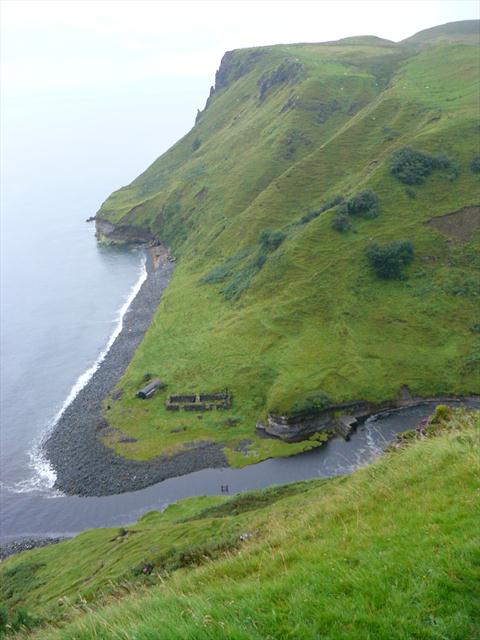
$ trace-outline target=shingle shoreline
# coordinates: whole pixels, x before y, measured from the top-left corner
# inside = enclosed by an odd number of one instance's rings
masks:
[[[186,474],[205,468],[225,467],[229,465],[221,447],[212,442],[204,442],[171,456],[161,456],[149,461],[134,461],[117,455],[97,438],[98,432],[106,425],[102,410],[102,402],[113,389],[123,374],[149,326],[155,311],[173,273],[174,265],[166,259],[154,263],[151,252],[147,251],[147,270],[148,276],[124,316],[122,329],[96,372],[64,412],[44,444],[44,453],[56,471],[55,489],[71,495],[92,496],[112,495],[141,489],[166,479]]]

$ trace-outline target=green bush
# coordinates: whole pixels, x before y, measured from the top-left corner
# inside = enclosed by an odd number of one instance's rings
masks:
[[[472,160],[471,165],[470,163],[470,168],[472,172],[476,173],[480,172],[480,155],[476,155]]]
[[[315,414],[330,406],[330,400],[326,394],[322,392],[315,392],[296,402],[292,407],[289,413],[291,415]]]
[[[390,167],[390,171],[392,175],[405,184],[412,185],[422,184],[429,175],[436,169],[447,169],[452,167],[454,171],[451,177],[454,179],[458,174],[458,168],[453,167],[452,163],[445,153],[434,156],[425,153],[408,147],[404,147],[395,151],[392,155]]]
[[[327,211],[333,207],[335,207],[343,202],[343,196],[339,195],[332,198],[324,203],[320,208],[305,214],[300,220],[299,219],[300,224],[306,224],[312,220],[316,218],[325,211]]]
[[[321,208],[322,212],[330,209],[344,202],[344,198],[341,194],[337,194],[328,200]]]
[[[195,151],[199,149],[202,143],[200,137],[199,139],[198,137],[194,139],[192,143],[192,150]]]
[[[318,217],[322,213],[342,203],[344,199],[342,195],[336,195],[323,204],[318,210],[314,210],[304,215],[300,220],[300,224],[305,224]]]
[[[351,223],[347,215],[337,213],[332,220],[331,225],[332,229],[341,233],[348,231],[351,227]]]
[[[300,220],[300,224],[306,224],[312,220],[318,217],[322,212],[321,210],[314,210],[304,215]]]
[[[433,424],[437,423],[451,419],[453,412],[452,408],[445,405],[437,405],[434,414],[430,417],[429,422]]]
[[[394,242],[381,246],[375,243],[366,248],[366,253],[367,257],[374,271],[379,278],[386,279],[395,279],[401,277],[403,268],[414,260],[414,249],[411,241],[394,241]]]
[[[231,264],[227,263],[214,267],[210,272],[203,277],[200,281],[201,284],[212,284],[220,282],[226,279],[230,275],[232,270]]]
[[[284,240],[286,236],[284,232],[279,231],[265,230],[260,233],[259,241],[262,247],[267,251],[273,251],[277,249]]]
[[[221,290],[226,300],[237,299],[249,287],[253,278],[261,269],[265,263],[267,258],[265,255],[260,252],[255,257],[246,264],[244,268],[239,271],[228,285]]]
[[[450,168],[452,164],[450,160],[446,154],[445,153],[441,153],[435,156],[431,156],[431,158],[433,162],[433,169],[446,169]]]
[[[250,285],[252,279],[255,275],[265,264],[267,257],[260,248],[254,256],[240,267],[241,264],[250,253],[252,249],[248,248],[238,251],[235,255],[230,257],[221,265],[216,266],[199,281],[200,284],[214,284],[227,281],[221,291],[227,300],[238,298]]]
[[[257,269],[260,270],[264,265],[267,259],[266,255],[262,253],[258,253],[254,258],[252,262],[252,266]]]
[[[350,215],[368,218],[372,218],[378,216],[378,198],[374,192],[368,189],[360,192],[352,196],[347,203],[347,211]]]
[[[253,274],[251,269],[245,268],[240,271],[230,283],[221,290],[226,300],[236,299],[249,287]]]
[[[249,249],[243,249],[227,259],[224,263],[215,267],[203,277],[200,280],[200,284],[213,284],[221,282],[225,280],[232,275],[236,267],[249,253]]]

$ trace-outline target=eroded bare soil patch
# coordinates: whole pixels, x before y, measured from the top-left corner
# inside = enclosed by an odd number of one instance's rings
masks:
[[[450,213],[432,218],[428,221],[428,225],[445,234],[462,242],[467,242],[471,240],[474,233],[480,230],[480,206],[476,205],[472,205]]]

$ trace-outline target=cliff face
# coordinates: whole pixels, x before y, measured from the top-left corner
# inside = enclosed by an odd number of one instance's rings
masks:
[[[231,462],[250,461],[292,450],[257,436],[254,425],[272,415],[289,415],[294,406],[313,393],[323,393],[332,405],[359,400],[376,404],[396,398],[405,384],[415,397],[475,393],[480,389],[478,318],[480,294],[480,240],[477,221],[479,204],[478,47],[472,43],[472,25],[452,24],[399,44],[368,36],[321,44],[283,45],[228,52],[223,58],[208,100],[193,129],[129,185],[111,195],[96,215],[99,236],[113,241],[159,241],[173,249],[178,265],[157,317],[120,385],[125,394],[111,403],[109,422],[136,438],[135,456],[149,457],[207,436],[223,443]],[[231,415],[170,415],[160,393],[146,412],[130,400],[147,371],[159,376],[173,393],[205,393],[230,388],[235,396]],[[459,235],[435,220],[454,221],[458,211],[471,212]],[[244,439],[252,440],[247,454],[238,445]],[[127,447],[115,443],[117,452],[128,454]],[[400,253],[407,246],[409,257]]]
[[[201,224],[205,212],[194,202],[208,165],[220,175],[232,170],[241,178],[247,174],[250,183],[243,182],[229,200],[226,218],[232,218],[230,207],[245,208],[272,180],[298,161],[312,143],[325,142],[358,114],[365,117],[364,109],[376,109],[378,100],[399,111],[402,101],[424,106],[424,113],[434,106],[432,86],[426,85],[428,73],[403,89],[416,89],[416,96],[400,95],[401,70],[409,67],[407,61],[421,68],[422,55],[437,45],[439,58],[449,45],[456,54],[463,43],[471,46],[470,68],[474,63],[474,51],[479,39],[478,21],[461,21],[425,30],[397,44],[374,36],[361,36],[315,45],[287,45],[230,51],[223,56],[204,109],[198,113],[194,128],[129,185],[115,192],[105,201],[97,215],[98,237],[108,237],[112,232],[106,223],[147,229],[154,235],[166,235],[172,244],[182,244],[191,226],[189,213],[196,212],[197,223]],[[246,143],[262,155],[262,165],[257,163],[255,175],[261,186],[253,183],[246,167],[249,157],[244,148]],[[412,121],[404,133],[412,141],[420,131],[411,130]],[[280,108],[272,112],[266,98]],[[384,132],[387,138],[400,133],[393,130]],[[135,237],[136,233],[126,232],[126,238]],[[251,132],[246,141],[244,128]],[[471,85],[471,78],[465,77],[466,85]],[[215,195],[210,187],[210,202]],[[401,114],[389,113],[390,119]],[[264,146],[271,146],[268,154]]]
[[[96,237],[101,243],[112,244],[145,243],[154,239],[148,228],[132,225],[116,225],[109,221],[101,219],[97,216],[95,220],[96,228]]]

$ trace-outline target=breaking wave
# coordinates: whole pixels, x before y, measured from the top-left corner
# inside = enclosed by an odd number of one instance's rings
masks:
[[[78,377],[57,413],[48,424],[46,430],[34,443],[28,454],[28,466],[32,472],[31,478],[12,483],[1,483],[4,488],[15,493],[26,493],[36,491],[48,491],[51,497],[57,497],[63,495],[59,492],[51,492],[56,480],[56,473],[44,455],[42,445],[56,425],[64,412],[80,392],[84,388],[103,362],[110,349],[122,330],[124,317],[130,306],[147,278],[146,258],[144,258],[140,267],[140,273],[138,279],[131,289],[124,303],[117,313],[114,330],[110,336],[106,345],[92,365]]]

